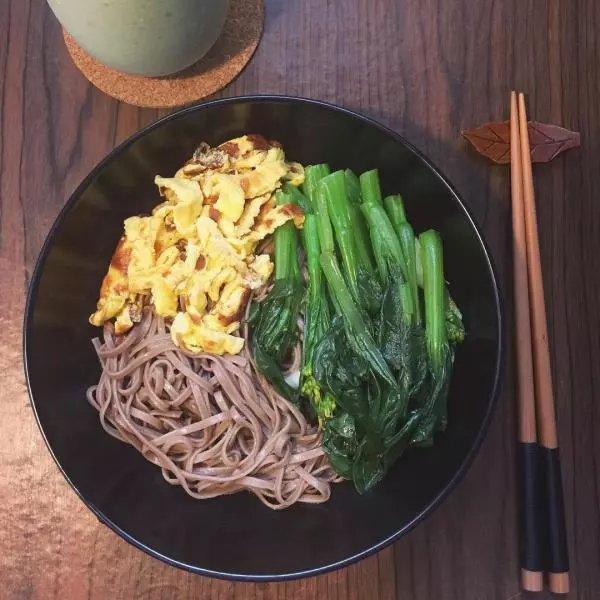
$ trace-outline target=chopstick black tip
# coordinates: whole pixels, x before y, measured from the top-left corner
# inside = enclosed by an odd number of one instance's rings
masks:
[[[564,505],[561,471],[559,453],[558,449],[540,448],[544,473],[544,485],[546,500],[547,526],[547,537],[548,554],[546,570],[551,573],[565,573],[569,571],[569,564]]]
[[[520,558],[521,568],[533,572],[542,572],[546,570],[546,546],[544,536],[546,526],[543,471],[541,467],[541,450],[538,444],[521,442],[518,449],[519,453],[519,477],[521,489],[520,498]]]

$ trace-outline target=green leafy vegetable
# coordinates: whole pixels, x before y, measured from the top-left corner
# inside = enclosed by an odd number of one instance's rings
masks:
[[[391,385],[396,383],[393,375],[375,342],[371,333],[359,308],[355,303],[341,273],[336,257],[331,253],[321,253],[321,266],[327,280],[329,291],[339,312],[343,319],[347,337],[350,346],[358,356],[362,356],[367,361],[374,372],[380,377]]]
[[[306,216],[301,236],[307,282],[302,281],[298,261],[296,228],[289,222],[275,232],[275,282],[272,290],[255,311],[252,348],[257,367],[283,395],[295,402],[299,395],[308,400],[323,432],[322,445],[335,471],[352,482],[360,493],[379,483],[396,460],[409,448],[432,445],[435,432],[446,428],[447,419],[447,399],[456,343],[463,341],[465,333],[461,313],[448,292],[444,276],[441,236],[431,229],[416,237],[399,194],[382,198],[378,172],[374,169],[357,177],[351,170],[331,172],[325,164],[305,168],[304,194],[288,183],[278,194],[278,203],[293,202],[302,207]],[[296,321],[303,304],[304,322],[302,365],[299,390],[292,389],[283,378],[280,367],[291,347],[297,342]]]
[[[318,381],[335,397],[337,406],[334,416],[325,423],[323,446],[336,470],[344,477],[352,479],[358,491],[363,492],[381,480],[394,462],[408,447],[431,444],[435,430],[444,428],[446,420],[446,400],[453,355],[446,331],[447,296],[443,274],[443,263],[439,236],[434,232],[425,232],[418,243],[406,218],[400,197],[391,197],[382,202],[376,171],[360,179],[363,199],[362,211],[369,226],[372,248],[382,287],[377,318],[371,318],[359,309],[363,304],[353,303],[333,253],[322,253],[321,263],[344,326],[335,318],[331,328],[315,351],[315,374]],[[393,379],[385,376],[380,364],[371,360],[363,348],[357,347],[351,331],[345,330],[349,315],[359,317],[391,374]],[[418,284],[417,266],[422,266],[424,285],[425,324],[421,323],[421,302]],[[457,334],[462,326],[459,312],[453,312]],[[422,255],[417,257],[417,246]]]
[[[306,168],[304,190],[308,197],[306,201],[311,209],[305,212],[305,220],[302,232],[302,241],[305,253],[308,276],[306,303],[304,314],[304,334],[300,388],[301,393],[311,401],[321,427],[332,416],[336,406],[335,399],[332,394],[323,390],[313,374],[313,357],[316,347],[320,340],[324,338],[331,325],[331,317],[320,263],[321,247],[318,230],[318,218],[314,210],[318,182],[330,172],[326,164]]]
[[[303,298],[303,285],[301,280],[298,259],[297,235],[293,222],[289,221],[275,230],[275,283],[268,295],[259,305],[251,319],[252,331],[252,352],[257,369],[269,380],[279,393],[291,401],[297,402],[297,392],[286,381],[281,370],[281,365],[297,340],[297,321]],[[277,204],[286,204],[292,200],[292,195],[281,190],[277,195]]]
[[[450,342],[455,343],[460,343],[464,341],[465,335],[465,328],[462,319],[462,315],[458,307],[446,289],[445,316],[447,335]]]
[[[303,297],[303,290],[301,282],[292,278],[277,280],[268,295],[259,305],[250,321],[252,328],[252,353],[256,367],[271,383],[277,391],[289,400],[296,403],[297,399],[297,392],[286,381],[281,370],[281,365],[287,354],[296,341],[297,317]]]
[[[419,324],[421,320],[420,300],[418,288],[417,271],[417,260],[415,244],[415,236],[413,228],[407,220],[402,199],[400,195],[393,195],[385,198],[384,203],[387,213],[399,239],[402,252],[406,266],[406,275],[412,297],[416,320]]]
[[[408,268],[402,252],[402,248],[389,218],[384,210],[377,170],[362,174],[360,179],[363,201],[361,208],[369,226],[371,242],[381,281],[387,281],[392,277],[396,277],[399,271],[404,281],[408,281]]]

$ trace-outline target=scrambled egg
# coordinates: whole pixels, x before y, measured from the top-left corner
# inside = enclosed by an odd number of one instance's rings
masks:
[[[191,159],[171,178],[156,177],[155,182],[165,201],[153,209],[152,216],[136,216],[125,220],[124,231],[102,284],[96,312],[90,316],[90,323],[97,326],[113,319],[116,333],[123,334],[141,319],[143,304],[150,303],[157,314],[169,320],[171,336],[175,344],[190,351],[237,354],[243,349],[244,340],[236,334],[251,292],[265,285],[274,270],[269,254],[254,254],[259,242],[287,221],[293,220],[297,227],[302,227],[304,218],[301,208],[292,204],[276,206],[275,193],[285,181],[297,186],[303,182],[304,172],[301,165],[287,162],[279,144],[255,135],[247,135],[227,142],[214,149],[203,143]]]

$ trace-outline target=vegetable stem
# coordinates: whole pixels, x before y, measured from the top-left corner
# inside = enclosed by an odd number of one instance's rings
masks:
[[[443,270],[443,257],[441,240],[439,234],[433,230],[428,230],[419,236],[423,274],[425,306],[425,322],[428,354],[435,370],[441,370],[443,366],[443,358],[447,343],[447,339],[445,323],[445,286]]]
[[[349,200],[351,204],[360,205],[361,201],[361,190],[360,183],[359,179],[353,171],[347,168],[344,173],[346,181],[346,186]]]
[[[402,198],[399,194],[387,196],[384,200],[384,205],[387,213],[399,239],[406,267],[406,275],[411,291],[414,308],[414,316],[417,324],[421,323],[420,305],[418,288],[417,267],[417,258],[415,246],[415,236],[414,231],[407,219]]]
[[[321,180],[325,177],[330,174],[330,167],[326,164],[319,164],[315,165],[309,166],[305,168],[305,178],[303,188],[304,195],[308,198],[309,201],[315,208],[317,195],[317,188]]]
[[[417,279],[417,275],[415,243],[415,236],[413,228],[407,221],[399,224],[397,231],[400,243],[406,264],[408,278],[408,282],[411,292],[414,311],[415,322],[420,325],[421,319],[421,311]]]
[[[408,270],[399,240],[389,219],[382,205],[372,202],[363,202],[362,209],[369,226],[375,258],[380,274],[382,281],[388,280],[390,276],[397,276],[393,271],[398,268],[405,281],[409,280]]]
[[[276,229],[274,233],[275,243],[275,280],[285,279],[289,277],[299,280],[300,276],[297,252],[297,240],[296,229],[292,221],[289,221]],[[290,203],[290,196],[282,191],[276,193],[276,204],[281,205]]]
[[[364,173],[360,176],[360,185],[364,204],[365,203],[373,203],[382,205],[382,197],[379,178],[377,169],[372,170]]]
[[[317,217],[318,233],[322,252],[326,252],[335,253],[335,246],[332,227],[329,215],[328,205],[326,192],[323,186],[318,186],[315,196],[315,210]]]
[[[354,234],[349,213],[349,204],[346,191],[346,179],[343,171],[338,171],[326,177],[321,181],[327,200],[327,205],[335,236],[340,253],[346,281],[356,302],[360,301],[358,286],[357,257]]]
[[[403,283],[400,287],[400,296],[402,307],[402,316],[404,323],[408,325],[412,323],[414,319],[415,315],[414,316],[415,307],[413,302],[411,286],[407,283]]]
[[[375,271],[373,261],[367,226],[360,209],[361,199],[360,181],[356,175],[349,169],[344,172],[346,183],[346,190],[348,201],[348,210],[350,217],[352,231],[355,238],[356,252],[359,265],[370,275],[374,275]]]
[[[384,200],[384,205],[387,213],[395,229],[398,230],[400,225],[407,222],[406,216],[401,195],[389,195]]]

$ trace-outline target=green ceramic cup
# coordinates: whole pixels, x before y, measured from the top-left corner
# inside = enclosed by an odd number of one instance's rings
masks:
[[[106,65],[123,72],[143,76],[161,76],[171,74],[190,66],[204,56],[216,41],[223,28],[229,5],[229,0],[48,0],[49,5],[64,28],[87,53]]]

